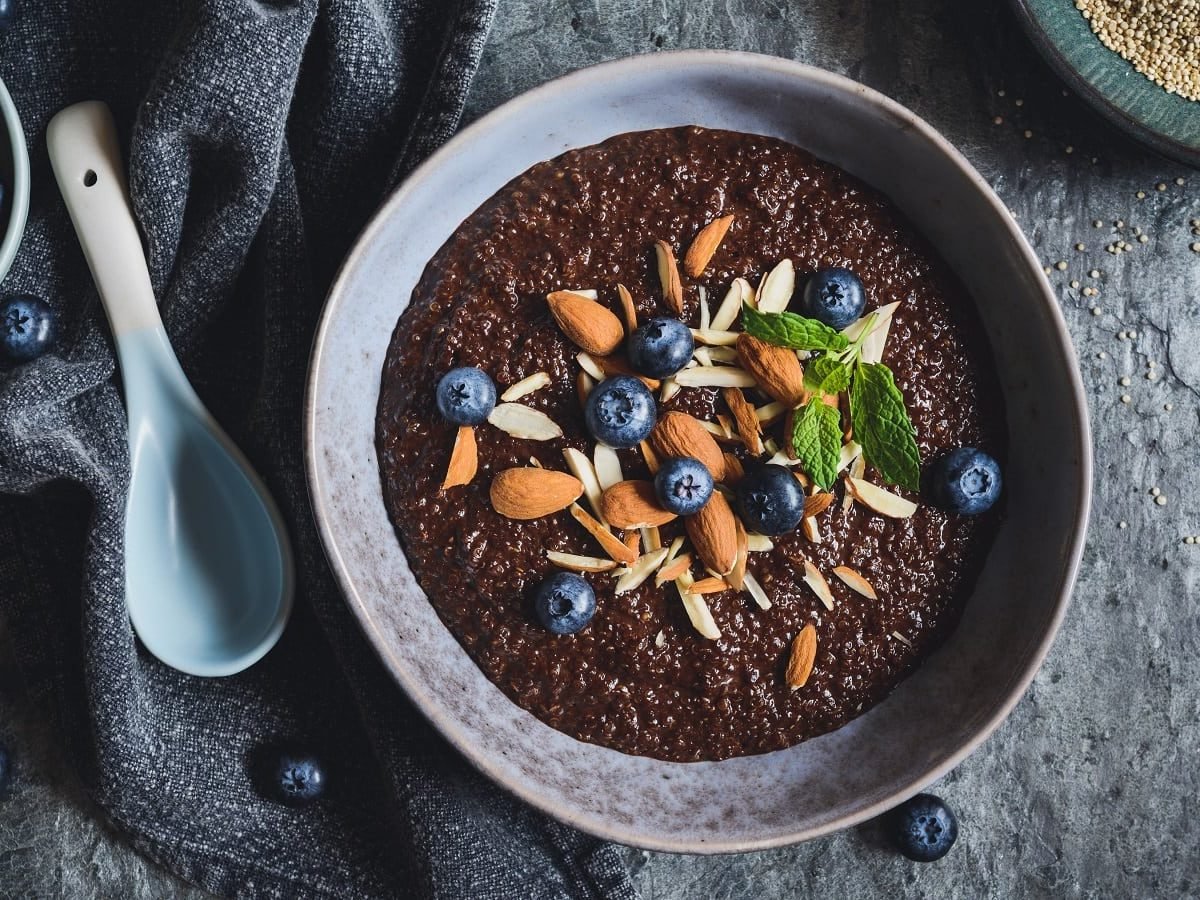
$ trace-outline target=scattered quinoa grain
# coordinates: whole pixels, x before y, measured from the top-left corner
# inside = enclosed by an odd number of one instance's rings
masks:
[[[1095,219],[1092,223],[1094,228],[1101,228],[1103,225],[1103,221],[1099,219]]]
[[[1072,145],[1066,145],[1064,148],[1064,152],[1067,154],[1071,154],[1075,151]]]
[[[1055,263],[1055,268],[1061,271],[1065,270],[1069,267],[1066,261],[1061,260]]]
[[[1097,357],[1102,360],[1107,358],[1107,352],[1102,350],[1097,353]]]
[[[1088,273],[1090,278],[1096,279],[1099,278],[1101,273],[1098,269],[1093,269]]]
[[[1138,190],[1135,195],[1136,199],[1140,200],[1145,199],[1146,195],[1145,191]]]
[[[1098,306],[1093,306],[1091,309],[1091,314],[1096,317],[1099,317],[1102,313],[1102,309]]]
[[[1138,236],[1138,242],[1143,244],[1149,242],[1149,238],[1146,234],[1142,234]]]
[[[1166,496],[1161,494],[1156,497],[1154,501],[1157,505],[1161,506],[1165,506],[1168,501]]]
[[[1184,186],[1186,183],[1186,179],[1181,176],[1180,177],[1176,177],[1174,181],[1177,186]]]
[[[993,118],[993,125],[999,125],[1003,124],[1003,117],[998,115]]]
[[[1173,410],[1173,404],[1169,402],[1168,402],[1164,404],[1164,410],[1169,412]]]
[[[1118,527],[1121,529],[1125,529],[1128,528],[1128,522],[1123,520],[1118,523]]]
[[[1132,399],[1129,394],[1124,394],[1120,396],[1120,402],[1124,404],[1130,404]]]
[[[1023,136],[1027,139],[1032,138],[1033,134],[1032,130],[1027,129],[1023,132]]]
[[[1133,329],[1128,329],[1126,333],[1128,338],[1134,339],[1138,336],[1138,332]]]
[[[1190,245],[1190,249],[1194,252],[1200,253],[1200,242],[1194,242]]]
[[[1073,289],[1080,289],[1080,282],[1077,280],[1071,280],[1068,285]]]
[[[1161,182],[1155,185],[1156,191],[1163,192],[1167,190],[1167,185]]]
[[[1079,242],[1075,244],[1075,249],[1078,251],[1086,251],[1086,246],[1083,242]]]
[[[1195,544],[1195,538],[1189,535],[1184,538],[1184,542],[1187,544]]]
[[[1149,492],[1151,496],[1156,497],[1161,494],[1161,489],[1156,486],[1151,486]]]

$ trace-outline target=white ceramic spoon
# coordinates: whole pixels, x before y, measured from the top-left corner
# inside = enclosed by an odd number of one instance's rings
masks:
[[[132,470],[125,533],[126,603],[134,629],[150,652],[170,666],[192,675],[219,676],[240,672],[261,658],[276,642],[291,611],[294,575],[290,546],[278,509],[245,458],[205,409],[188,382],[168,342],[157,307],[129,197],[114,122],[105,104],[87,101],[59,112],[47,127],[50,160],[103,303],[113,333],[125,391]]]

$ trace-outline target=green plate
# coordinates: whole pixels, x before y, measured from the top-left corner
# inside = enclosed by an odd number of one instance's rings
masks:
[[[1139,72],[1120,56],[1103,45],[1072,0],[1012,0],[1019,19],[1035,46],[1065,81],[1106,118],[1137,139],[1163,154],[1192,166],[1200,167],[1200,103],[1167,92]]]

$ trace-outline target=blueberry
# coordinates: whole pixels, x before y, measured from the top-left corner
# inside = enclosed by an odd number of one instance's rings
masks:
[[[713,492],[714,486],[711,474],[705,465],[696,459],[688,457],[666,459],[655,478],[655,487],[659,501],[666,510],[681,516],[693,515],[704,507]]]
[[[269,787],[273,796],[278,802],[292,806],[305,806],[321,798],[325,791],[325,776],[322,763],[316,756],[306,751],[292,748],[280,750],[271,764]]]
[[[803,516],[805,496],[799,482],[788,468],[779,465],[767,464],[743,477],[735,487],[739,511],[744,523],[749,530],[767,535],[780,535],[795,528]]]
[[[491,378],[480,369],[472,367],[458,367],[446,373],[438,383],[436,395],[438,409],[445,420],[455,425],[478,425],[485,421],[496,405],[496,388]]]
[[[627,342],[627,351],[630,363],[634,369],[644,375],[654,378],[663,378],[676,373],[688,363],[694,353],[694,342],[690,329],[680,320],[667,317],[658,317],[649,320],[630,335]]]
[[[596,606],[595,593],[587,581],[578,575],[567,572],[557,572],[546,579],[537,588],[534,600],[536,612],[541,623],[551,632],[561,635],[573,634],[583,629],[592,619]]]
[[[631,376],[619,375],[604,380],[592,390],[588,397],[585,409],[585,421],[588,429],[594,438],[614,448],[628,448],[636,445],[650,434],[656,422],[656,404],[653,396],[641,381]]]
[[[929,794],[920,794],[910,799],[890,813],[892,836],[899,851],[910,859],[921,862],[932,862],[946,855],[956,841],[958,830],[957,820],[952,812],[939,797]]]
[[[946,510],[963,515],[974,515],[984,512],[992,506],[1000,495],[1002,487],[1002,477],[999,465],[993,457],[976,448],[967,447],[953,450],[937,461],[930,476],[930,489],[936,503]]]
[[[31,361],[42,355],[55,342],[57,331],[56,320],[52,309],[43,301],[31,295],[16,295],[0,301],[0,364],[14,365]]]
[[[836,267],[818,270],[809,277],[804,288],[802,298],[802,311],[805,316],[818,320],[835,329],[843,329],[859,318],[863,313],[865,306],[865,293],[862,283],[854,273],[846,268]]]

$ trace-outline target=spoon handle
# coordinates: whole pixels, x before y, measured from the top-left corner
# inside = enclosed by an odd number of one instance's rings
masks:
[[[145,256],[129,195],[115,123],[108,107],[98,100],[76,104],[59,112],[47,126],[47,145],[51,164],[104,306],[115,338],[119,340],[124,334],[158,327],[162,324],[146,264]]]

